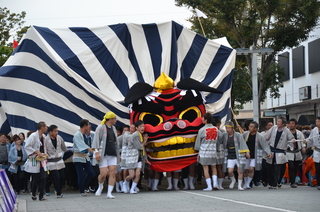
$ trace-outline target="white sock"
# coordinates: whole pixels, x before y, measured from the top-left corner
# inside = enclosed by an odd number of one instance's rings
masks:
[[[123,191],[123,181],[121,181],[119,182],[120,188],[120,190]]]
[[[154,191],[158,190],[157,185],[158,187],[159,180],[158,179],[154,179],[152,190]]]
[[[220,190],[223,190],[224,188],[223,189],[222,185],[224,178],[218,178],[218,185]]]
[[[172,188],[172,177],[167,177],[168,184],[168,188],[166,189],[171,190]]]
[[[238,190],[243,190],[242,185],[243,180],[239,180],[238,178]]]
[[[234,185],[236,181],[234,177],[235,176],[231,177],[230,176],[231,182],[229,186],[230,189],[233,189]]]
[[[250,184],[253,178],[247,177],[247,180],[248,184],[247,182],[247,187],[250,187]]]
[[[99,186],[95,194],[96,196],[100,196],[103,189],[103,184],[105,183],[99,183]]]
[[[132,184],[130,192],[131,193],[135,192],[135,189],[137,185],[137,183],[133,182],[132,183]]]
[[[119,182],[116,182],[116,192],[120,192],[119,187]]]
[[[175,190],[179,190],[178,185],[178,183],[179,179],[175,179],[175,177],[173,180],[174,184],[175,185],[173,185]]]
[[[218,188],[217,177],[217,175],[212,175],[213,185],[214,188]]]
[[[126,193],[129,191],[127,185],[128,183],[125,179],[123,182],[123,192]]]
[[[188,190],[189,186],[188,185],[188,178],[184,178],[183,181],[185,185],[183,189],[186,190]]]
[[[189,187],[192,191],[193,190],[195,189],[194,184],[194,177],[190,176],[189,177]]]
[[[207,178],[206,180],[207,188],[202,190],[206,191],[211,191],[212,189],[211,178]]]
[[[131,179],[129,182],[128,180],[126,184],[127,188],[128,193],[130,190],[130,183]]]
[[[244,177],[244,187],[246,188],[248,184],[248,177]]]
[[[113,196],[111,194],[113,190],[114,186],[108,185],[107,197],[108,196]]]

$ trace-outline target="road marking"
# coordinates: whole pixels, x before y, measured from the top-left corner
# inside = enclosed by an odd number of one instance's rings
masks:
[[[291,212],[295,212],[297,211],[287,210],[289,209],[284,209],[273,207],[262,205],[251,203],[240,201],[229,199],[213,196],[202,194],[186,191],[182,191],[182,192],[191,194],[201,196],[215,199],[220,200],[227,201],[240,204],[247,205],[255,207],[263,208],[268,209],[277,210],[275,211]]]

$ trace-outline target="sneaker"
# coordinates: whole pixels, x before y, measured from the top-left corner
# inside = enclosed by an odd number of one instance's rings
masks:
[[[61,195],[57,195],[56,198],[62,198],[63,196],[63,194],[59,194]]]
[[[82,197],[86,197],[88,195],[85,193],[81,193],[80,196]]]
[[[89,189],[91,193],[95,193],[95,189],[94,189],[90,187],[89,188]]]
[[[140,192],[140,190],[137,186],[134,190],[137,192]]]
[[[280,188],[282,187],[282,184],[278,184],[277,187]]]
[[[83,191],[87,194],[90,194],[90,190],[88,189],[87,189]]]
[[[137,194],[138,192],[134,190],[132,190],[134,191],[130,190],[130,194]]]
[[[291,184],[291,188],[297,188],[297,184]]]
[[[106,199],[115,199],[115,196],[109,195],[105,196],[108,198]]]
[[[274,190],[279,189],[277,187],[269,186],[269,189],[276,189]]]
[[[43,197],[38,199],[40,200],[38,201],[47,201],[47,199]]]
[[[33,201],[37,200],[37,196],[33,196],[33,194],[31,197]]]
[[[317,189],[320,190],[320,186],[318,186]]]
[[[50,196],[50,192],[48,192],[44,195],[49,196]]]

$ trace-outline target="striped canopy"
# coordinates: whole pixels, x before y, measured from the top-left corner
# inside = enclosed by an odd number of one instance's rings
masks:
[[[4,133],[12,132],[14,134],[31,130],[36,130],[36,124],[41,121],[45,121],[48,126],[54,124],[58,126],[60,134],[66,141],[72,141],[72,137],[78,128],[79,121],[83,118],[88,119],[92,124],[94,130],[106,112],[112,110],[118,117],[118,122],[129,124],[128,107],[123,102],[125,96],[131,86],[137,82],[145,82],[151,85],[163,71],[177,83],[182,79],[190,77],[224,92],[223,95],[205,93],[207,110],[224,121],[227,117],[230,105],[230,93],[236,54],[225,39],[210,40],[172,21],[158,24],[120,24],[91,28],[81,27],[59,28],[50,28],[34,26],[30,28],[10,58],[0,70],[0,131]]]

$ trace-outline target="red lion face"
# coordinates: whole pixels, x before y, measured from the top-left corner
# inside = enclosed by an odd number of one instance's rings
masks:
[[[149,135],[147,150],[148,159],[151,164],[152,169],[162,172],[179,170],[197,161],[197,154],[194,150],[194,145],[198,131],[202,126],[202,117],[205,111],[204,99],[200,91],[193,89],[186,89],[182,84],[181,88],[171,88],[163,90],[161,92],[154,92],[153,87],[140,83],[141,88],[137,89],[133,88],[131,95],[135,94],[139,90],[145,93],[143,96],[130,101],[132,103],[130,111],[130,118],[131,124],[141,119],[145,124],[145,133]],[[126,98],[130,96],[130,90]],[[198,82],[196,81],[192,81],[193,83]]]

